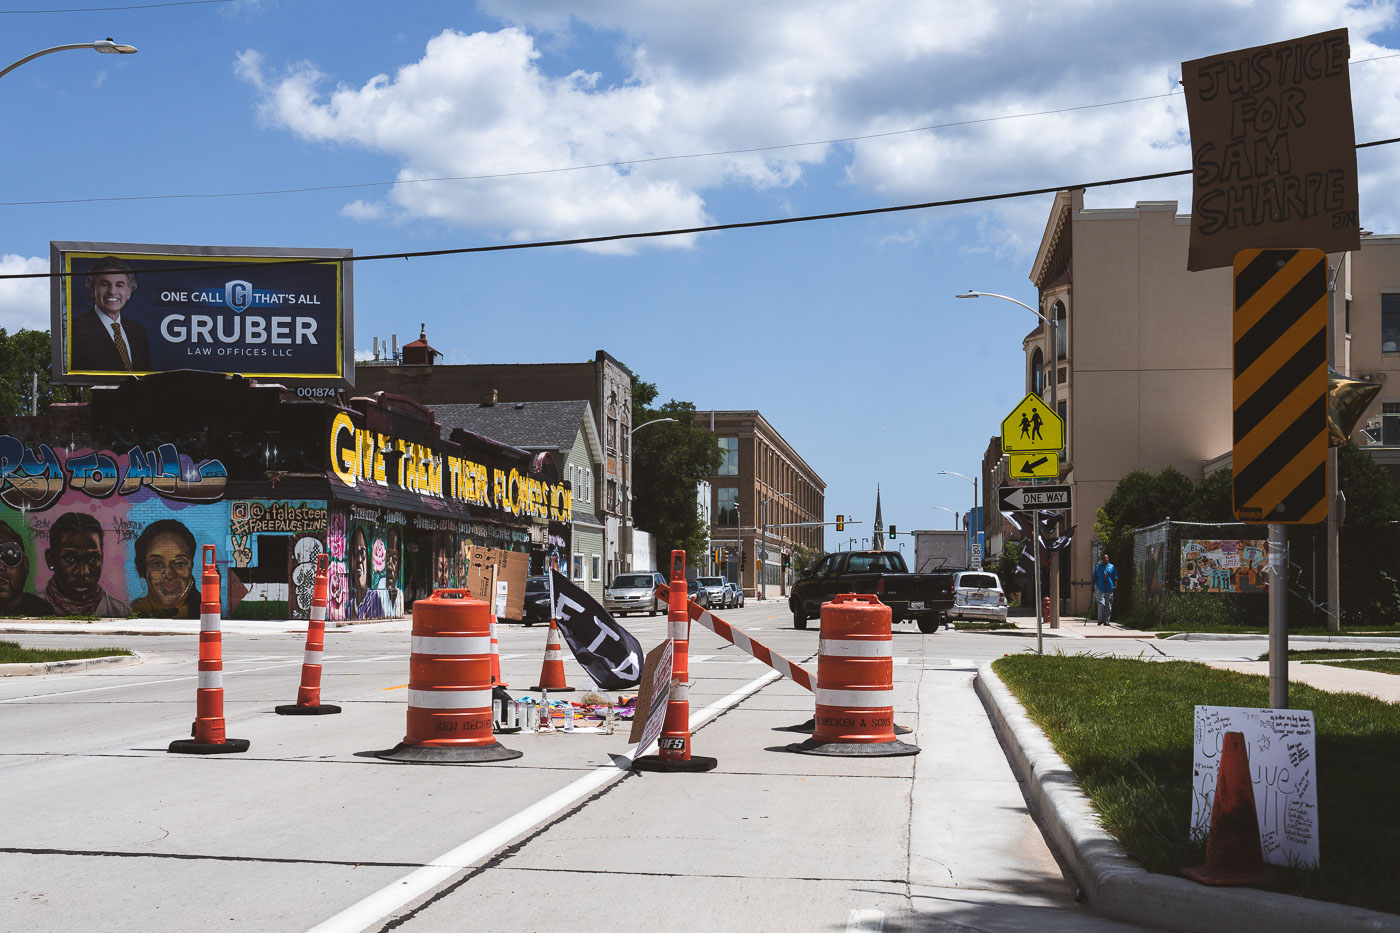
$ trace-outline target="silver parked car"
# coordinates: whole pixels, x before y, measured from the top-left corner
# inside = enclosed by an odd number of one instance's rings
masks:
[[[1008,616],[1007,601],[997,574],[985,571],[966,571],[956,573],[954,579],[954,606],[946,613],[950,619],[1005,622]]]
[[[604,607],[609,613],[620,617],[632,612],[644,612],[652,616],[668,610],[668,604],[654,596],[657,585],[666,585],[667,581],[662,574],[655,572],[630,572],[617,575],[604,593]]]
[[[696,579],[696,586],[693,597],[698,604],[706,608],[723,608],[727,606],[727,595],[726,582],[723,577],[715,576],[703,576]]]

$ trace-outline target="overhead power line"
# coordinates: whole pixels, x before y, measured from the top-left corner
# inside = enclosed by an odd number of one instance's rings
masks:
[[[650,231],[517,243],[363,255],[336,259],[321,257],[259,261],[259,267],[316,264],[328,262],[364,262],[394,259],[408,259],[594,244],[766,227],[877,215],[1005,200],[1053,193],[1063,190],[1088,189],[1192,175],[1192,169],[1185,169],[1103,180],[900,205],[779,218]],[[61,278],[79,274],[52,271],[43,273],[16,273],[0,275],[0,280]],[[143,269],[144,272],[189,271],[199,269],[227,269],[238,264],[211,263],[204,265],[183,265],[179,267]],[[1400,143],[1400,137],[1355,144],[1357,149]]]

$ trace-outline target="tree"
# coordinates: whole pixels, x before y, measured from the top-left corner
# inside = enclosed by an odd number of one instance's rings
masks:
[[[1158,523],[1169,517],[1183,517],[1191,511],[1196,490],[1190,478],[1174,467],[1167,466],[1155,475],[1143,470],[1131,471],[1123,476],[1096,515],[1095,532],[1111,561],[1118,568],[1119,584],[1116,590],[1114,612],[1125,613],[1131,608],[1134,547],[1134,530]]]
[[[66,386],[55,386],[50,383],[51,346],[49,331],[22,329],[10,334],[0,327],[0,415],[30,415],[32,410],[33,374],[38,374],[38,408],[41,413],[53,402],[86,399],[87,390]]]
[[[1343,615],[1348,624],[1394,624],[1400,621],[1400,594],[1396,591],[1400,577],[1400,495],[1386,470],[1350,440],[1338,449],[1339,485],[1347,500],[1341,535],[1341,602]]]
[[[697,484],[714,473],[719,466],[721,455],[713,435],[695,425],[693,403],[674,400],[653,408],[658,392],[655,384],[633,377],[632,429],[658,418],[674,418],[674,422],[655,425],[632,438],[632,465],[633,513],[636,524],[653,535],[658,553],[666,554],[675,549],[683,549],[691,566],[699,566],[706,549],[708,529],[701,517],[697,495]]]
[[[1233,484],[1232,471],[1229,467],[1218,470],[1205,479],[1194,491],[1189,507],[1182,517],[1188,521],[1207,522],[1233,522],[1237,520],[1233,513]]]

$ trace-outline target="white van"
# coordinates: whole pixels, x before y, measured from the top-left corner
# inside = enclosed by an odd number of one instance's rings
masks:
[[[950,619],[1006,622],[1008,613],[1006,597],[997,575],[987,571],[964,571],[956,573],[954,581],[954,604],[947,614]]]

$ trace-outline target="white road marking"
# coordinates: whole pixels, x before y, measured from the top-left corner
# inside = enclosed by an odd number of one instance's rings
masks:
[[[626,773],[634,758],[649,749],[633,749],[625,756],[626,768],[613,764],[600,766],[460,845],[312,928],[308,933],[356,933],[382,920],[400,908],[425,894],[533,827],[572,805],[602,786]],[[691,716],[690,727],[692,731],[780,676],[774,670],[769,672]]]
[[[876,909],[853,909],[848,913],[847,933],[879,933],[883,930],[884,912]]]
[[[5,699],[0,699],[0,703],[6,703],[66,696],[85,693],[139,686],[173,683],[190,680],[197,680],[198,674],[173,677],[153,681],[121,683],[97,687],[43,694],[33,694]],[[298,660],[288,661],[263,667],[237,671],[237,673],[250,673],[295,664],[300,665],[302,661]]]

